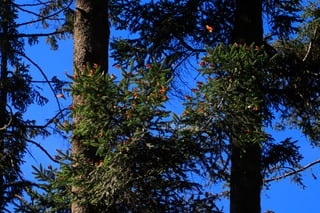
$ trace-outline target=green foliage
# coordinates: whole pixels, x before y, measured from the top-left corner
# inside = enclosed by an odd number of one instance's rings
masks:
[[[43,29],[46,29],[52,26],[52,21],[57,22],[63,19],[63,22],[59,24],[56,28],[54,33],[52,33],[46,37],[46,43],[50,45],[52,50],[58,50],[58,40],[66,39],[73,31],[73,15],[74,11],[70,8],[73,2],[72,0],[56,0],[43,3],[39,9],[39,21],[41,21]],[[38,41],[38,38],[34,35],[29,42],[33,43]]]
[[[261,143],[267,139],[261,128],[260,120],[264,120],[266,124],[270,119],[270,113],[264,107],[263,92],[263,83],[268,70],[268,64],[272,65],[272,61],[262,48],[253,45],[249,46],[235,44],[228,46],[220,45],[214,49],[208,48],[208,56],[204,57],[200,64],[203,68],[199,70],[207,82],[198,82],[197,89],[193,89],[194,97],[185,97],[191,101],[186,103],[186,113],[185,120],[191,120],[197,124],[201,130],[210,131],[207,125],[211,125],[213,132],[209,134],[215,137],[229,138],[234,137],[239,139],[241,143]],[[207,122],[201,122],[206,118]]]
[[[125,64],[133,58],[143,62],[150,61],[154,56],[158,59],[165,56],[174,58],[178,64],[193,56],[198,57],[200,53],[205,53],[204,45],[214,47],[222,43],[229,43],[235,20],[235,1],[215,0],[196,1],[192,0],[169,0],[161,1],[132,1],[128,2],[110,1],[110,15],[113,26],[118,30],[128,30],[138,37],[131,39],[125,39],[117,38],[111,44],[113,51],[112,55],[119,64]],[[263,0],[263,12],[269,27],[270,31],[268,36],[274,39],[288,40],[291,34],[297,32],[296,24],[301,21],[299,14],[301,10],[300,0],[289,1],[283,0]],[[212,33],[206,29],[207,24],[212,28]]]
[[[231,23],[232,19],[233,2],[220,0],[208,1],[181,1],[174,0],[170,1],[131,1],[124,4],[117,1],[110,1],[110,14],[113,25],[116,29],[127,30],[137,35],[138,39],[128,39],[124,40],[118,39],[114,40],[111,45],[114,50],[112,55],[119,64],[125,64],[133,58],[142,61],[151,61],[152,58],[161,59],[164,55],[167,57],[173,57],[177,63],[181,62],[192,55],[196,55],[202,52],[206,52],[203,48],[203,43],[212,46],[220,42],[227,42],[232,29]],[[205,27],[207,25],[213,26],[215,33],[208,33]],[[125,62],[123,57],[127,57]]]
[[[24,44],[23,39],[19,38],[19,34],[15,26],[15,22],[17,18],[17,12],[11,0],[6,2],[1,2],[0,17],[0,30],[1,34],[0,53],[1,62],[0,81],[0,169],[0,211],[4,211],[9,203],[14,201],[18,195],[21,195],[24,187],[20,182],[24,181],[21,173],[20,166],[23,162],[23,158],[26,151],[26,145],[28,140],[36,135],[42,134],[46,134],[46,131],[42,131],[33,127],[36,121],[28,120],[23,118],[24,113],[31,104],[35,104],[44,105],[48,100],[39,93],[38,89],[31,84],[31,77],[29,71],[29,67],[25,65],[20,56],[24,50]]]
[[[117,83],[114,76],[103,73],[97,68],[87,67],[75,77],[75,83],[72,87],[72,95],[81,97],[82,103],[73,107],[72,113],[81,114],[81,120],[73,131],[73,137],[79,138],[85,146],[96,147],[96,155],[101,159],[96,162],[78,162],[76,168],[80,171],[77,175],[86,176],[75,182],[85,188],[86,194],[85,199],[101,209],[111,211],[145,211],[156,212],[175,211],[184,209],[190,205],[182,192],[197,190],[200,186],[189,181],[186,172],[192,170],[187,163],[195,153],[190,152],[194,147],[190,141],[180,141],[169,119],[169,112],[165,110],[164,104],[167,100],[168,81],[166,76],[169,70],[164,70],[162,65],[154,63],[136,71],[132,69],[128,71],[122,70],[122,78]]]
[[[31,119],[29,120],[25,118],[25,112],[27,112],[29,106],[34,104],[44,106],[49,100],[41,94],[42,88],[35,85],[30,73],[30,68],[25,61],[28,61],[41,71],[46,80],[45,72],[44,74],[40,67],[27,56],[24,54],[25,36],[29,41],[29,43],[33,44],[37,43],[37,36],[43,36],[48,34],[25,34],[18,31],[20,26],[26,25],[42,21],[48,21],[57,20],[59,13],[54,14],[35,13],[30,10],[30,6],[38,9],[41,7],[48,7],[47,3],[31,4],[27,4],[8,0],[10,1],[0,1],[1,6],[0,11],[0,56],[1,60],[0,81],[0,173],[0,212],[7,211],[7,206],[23,202],[22,196],[24,192],[32,183],[24,179],[20,167],[24,160],[24,156],[27,150],[27,142],[33,143],[41,147],[37,142],[31,140],[37,136],[47,136],[49,133],[46,128],[52,123],[53,119],[44,126],[37,125],[36,121]],[[17,23],[19,10],[33,15],[37,18],[24,23]],[[56,35],[56,38],[62,38],[62,32],[58,30],[61,36]]]
[[[193,172],[199,175],[208,175],[213,182],[228,182],[230,178],[230,144],[235,142],[245,150],[246,146],[253,143],[262,146],[262,166],[264,177],[269,178],[285,173],[284,167],[297,168],[302,157],[295,142],[290,138],[277,142],[267,132],[267,128],[289,126],[302,129],[316,144],[319,140],[319,93],[318,44],[317,21],[310,21],[299,38],[288,42],[289,36],[295,29],[291,25],[299,20],[295,15],[299,7],[299,1],[264,1],[264,9],[272,26],[271,34],[286,41],[260,47],[253,45],[219,45],[218,42],[228,43],[233,24],[233,1],[154,1],[147,3],[131,1],[124,4],[112,1],[110,16],[117,29],[129,29],[134,33],[140,34],[141,38],[132,40],[118,40],[113,43],[115,57],[124,67],[131,58],[136,58],[136,63],[131,65],[128,71],[121,69],[121,76],[109,75],[100,70],[99,66],[89,64],[81,69],[76,69],[71,90],[72,95],[77,101],[71,107],[71,117],[79,118],[75,125],[67,119],[60,127],[68,133],[72,131],[72,138],[81,142],[84,154],[94,156],[90,161],[81,155],[59,154],[61,169],[36,169],[37,178],[46,183],[40,185],[44,192],[32,191],[33,202],[29,206],[30,211],[47,212],[69,212],[70,202],[79,201],[93,206],[96,211],[123,212],[185,212],[211,212],[217,209],[214,202],[218,196],[202,192],[200,184],[189,181],[188,175]],[[207,55],[202,59],[200,72],[205,81],[197,83],[197,88],[192,90],[193,96],[186,96],[185,110],[182,116],[172,115],[165,108],[169,86],[168,76],[172,70],[166,69],[172,61],[182,62],[182,58],[205,51],[201,49],[203,44],[209,44],[214,48],[206,48]],[[161,65],[154,63],[141,68],[145,61],[152,61],[152,56],[158,59],[166,55],[170,58]],[[83,190],[79,198],[71,195],[71,186],[80,186]],[[307,11],[306,15],[313,20],[318,11],[314,8]],[[207,32],[205,25],[212,26],[214,33]],[[307,47],[310,42],[312,48],[309,52]],[[281,119],[275,121],[279,114]],[[300,181],[298,175],[295,180]]]
[[[72,130],[72,138],[82,141],[83,152],[92,154],[94,161],[85,158],[81,155],[58,155],[62,168],[58,171],[44,171],[40,169],[36,171],[38,180],[47,182],[44,186],[45,191],[52,190],[54,194],[47,193],[33,195],[34,201],[32,206],[39,211],[59,212],[61,205],[66,210],[70,204],[65,203],[71,196],[70,185],[81,187],[83,190],[79,197],[71,197],[71,202],[75,199],[80,202],[92,205],[96,211],[121,212],[143,212],[181,212],[189,210],[195,212],[218,209],[214,204],[216,196],[203,192],[200,185],[189,180],[188,174],[198,172],[195,164],[201,152],[189,138],[181,137],[180,131],[175,127],[179,126],[171,121],[170,114],[165,107],[170,81],[167,77],[168,70],[163,67],[166,62],[162,64],[153,63],[137,70],[131,69],[127,71],[121,68],[121,76],[110,75],[101,71],[98,65],[88,65],[76,71],[74,76],[70,76],[74,81],[71,90],[72,95],[80,100],[77,105],[70,106],[71,116],[80,115],[81,117],[76,126],[69,121],[65,121],[60,127],[68,132]],[[63,201],[57,199],[64,193],[69,193]]]
[[[279,73],[283,72],[283,58],[279,55],[270,56],[265,50],[263,46],[233,44],[228,46],[224,45],[217,46],[215,49],[207,48],[208,55],[202,58],[199,71],[205,80],[204,82],[197,82],[197,88],[192,89],[193,96],[186,96],[185,110],[182,116],[182,121],[186,127],[183,131],[190,131],[190,135],[211,155],[211,160],[206,161],[205,167],[211,175],[212,180],[216,181],[223,180],[228,180],[229,171],[226,171],[230,162],[230,145],[231,141],[238,143],[239,146],[244,148],[253,143],[259,143],[263,151],[262,164],[265,177],[269,177],[284,172],[281,168],[288,166],[292,168],[299,167],[298,163],[302,158],[295,140],[294,142],[289,139],[275,143],[271,135],[267,133],[268,128],[272,128],[277,112],[273,109],[277,109],[289,112],[290,108],[284,105],[282,101],[279,101],[279,97],[286,99],[280,94],[274,92],[286,90],[285,89],[288,76],[279,76]]]
[[[71,187],[70,182],[67,181],[68,179],[58,172],[61,169],[54,168],[50,165],[46,169],[40,164],[39,168],[33,166],[35,178],[39,181],[35,186],[37,187],[26,186],[26,192],[31,198],[31,203],[25,203],[22,205],[17,205],[14,210],[21,213],[28,212],[47,212],[66,213],[71,212],[70,209],[71,194],[70,196]],[[62,161],[66,160],[61,157],[58,158]]]
[[[279,79],[282,79],[282,90],[278,91],[281,102],[286,107],[281,110],[284,121],[278,126],[284,126],[289,124],[297,128],[301,128],[304,134],[307,135],[314,145],[318,145],[320,140],[319,131],[319,85],[320,81],[319,72],[319,34],[319,20],[317,14],[319,13],[319,9],[316,3],[310,3],[302,15],[304,22],[299,27],[300,30],[297,38],[290,40],[290,42],[276,42],[273,44],[280,54],[282,59],[280,63],[286,65],[281,67],[281,71],[279,73]]]

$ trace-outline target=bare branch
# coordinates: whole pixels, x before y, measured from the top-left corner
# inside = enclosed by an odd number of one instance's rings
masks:
[[[202,53],[207,51],[204,49],[196,49],[187,44],[184,40],[185,39],[179,38],[181,37],[176,37],[177,39],[185,48],[193,53],[197,52],[198,53]]]
[[[33,80],[28,82],[32,83],[48,83],[48,81],[35,80]],[[73,82],[70,81],[60,81],[65,84],[69,84]],[[49,81],[51,83],[55,83],[55,81]]]
[[[42,71],[41,67],[30,58],[23,53],[22,52],[18,52],[16,53],[22,56],[35,66],[40,72],[49,86],[54,95],[55,98],[60,112],[61,110],[62,112],[62,109],[59,101],[57,97],[57,95],[53,88],[52,83],[51,85],[50,81],[43,70]]]
[[[287,177],[298,173],[303,171],[319,163],[320,163],[320,159],[317,160],[312,162],[301,168],[285,174],[278,177],[276,177],[264,180],[265,183],[273,181],[277,181],[279,180]]]
[[[25,138],[26,141],[35,145],[45,153],[50,159],[51,160],[56,163],[60,163],[60,162],[56,160],[49,154],[47,150],[38,143],[35,141]]]
[[[51,123],[54,123],[57,118],[63,111],[67,110],[67,108],[65,108],[61,110],[46,123],[43,125],[29,125],[25,127],[30,128],[36,128],[41,129],[39,128],[44,128],[48,127]]]

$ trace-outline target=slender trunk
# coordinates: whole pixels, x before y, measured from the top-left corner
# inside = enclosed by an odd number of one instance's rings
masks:
[[[9,44],[8,35],[8,21],[5,20],[8,15],[10,2],[4,1],[2,11],[3,9],[3,15],[4,16],[0,17],[1,21],[1,26],[0,26],[2,33],[2,37],[0,47],[1,53],[0,51],[1,57],[1,61],[0,92],[0,129],[6,125],[7,119],[6,109],[7,101],[7,92],[6,85],[8,77],[8,72],[7,72]],[[3,166],[0,166],[0,212],[2,208],[3,209],[6,204],[4,194],[5,190],[5,170]],[[5,156],[5,133],[5,129],[0,130],[0,157],[1,157],[0,161],[2,161]]]
[[[108,50],[109,36],[108,13],[108,0],[76,0],[76,6],[74,24],[74,66],[76,69],[74,75],[80,74],[82,67],[87,63],[101,65],[101,70],[107,72],[108,66]],[[95,156],[94,152],[84,152],[83,145],[79,139],[73,137],[72,142],[72,150],[73,156],[82,156],[85,161],[94,161]],[[71,209],[73,213],[85,213],[94,212],[93,207],[87,204],[81,204],[75,200],[72,204]],[[72,189],[72,193],[77,197],[81,197],[82,191],[81,187],[73,186]],[[81,120],[81,113],[73,117],[74,126]],[[81,97],[73,96],[73,102],[75,105],[81,102]]]
[[[261,213],[260,198],[262,182],[261,167],[261,148],[259,143],[246,143],[233,138],[231,141],[232,150],[231,159],[230,208],[230,213]],[[241,44],[245,44],[249,45],[253,42],[261,46],[263,34],[262,13],[262,0],[236,0],[235,21],[232,38],[231,41]],[[257,118],[257,124],[251,124],[261,126],[261,119]]]

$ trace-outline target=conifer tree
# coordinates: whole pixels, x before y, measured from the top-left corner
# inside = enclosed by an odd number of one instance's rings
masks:
[[[303,35],[311,41],[307,44],[304,39],[290,40],[289,34],[295,31],[292,25],[297,19],[298,1],[205,1],[184,1],[152,1],[141,5],[136,1],[110,3],[110,18],[121,30],[127,27],[136,33],[141,33],[141,39],[131,40],[119,40],[113,44],[118,50],[114,54],[123,66],[134,58],[131,69],[122,69],[123,75],[118,84],[109,74],[102,56],[95,60],[95,54],[101,51],[105,54],[105,46],[95,46],[95,28],[106,26],[104,10],[94,11],[96,4],[79,0],[75,22],[75,72],[72,90],[74,101],[71,109],[74,122],[70,124],[66,122],[65,129],[74,132],[72,156],[62,154],[62,172],[55,173],[49,181],[49,186],[63,186],[55,191],[60,196],[66,195],[66,199],[59,199],[60,204],[65,204],[66,213],[71,201],[73,212],[106,211],[141,211],[152,205],[150,212],[165,212],[187,210],[186,201],[178,196],[176,192],[186,193],[194,187],[199,186],[188,183],[184,172],[202,166],[213,181],[222,181],[230,184],[231,202],[231,212],[260,212],[260,190],[265,182],[276,179],[274,175],[281,174],[285,178],[287,170],[276,169],[286,167],[297,168],[302,157],[295,142],[289,138],[282,141],[274,141],[264,127],[271,127],[275,117],[274,110],[281,113],[278,123],[281,128],[286,125],[301,128],[316,144],[318,140],[319,104],[318,94],[319,76],[317,64],[317,54],[313,46],[318,40],[316,20],[306,27]],[[164,71],[155,63],[145,64],[153,59],[169,58],[161,67],[168,68],[172,61],[181,62],[186,55],[206,53],[201,62],[200,74],[207,80],[198,83],[193,96],[186,96],[185,111],[180,118],[175,116],[177,129],[171,129],[170,123],[157,118],[166,117],[166,112],[159,110],[164,102],[165,81],[158,79],[156,85],[148,84]],[[205,192],[202,198],[191,196],[187,203],[192,203],[188,210],[192,212],[215,211],[214,197]],[[262,11],[269,15],[273,36],[280,40],[274,44],[262,39]],[[176,150],[183,150],[183,154],[173,154],[174,163],[168,164],[163,149],[172,154]],[[100,33],[97,41],[105,44],[109,30],[102,28],[106,34]],[[99,21],[91,17],[92,11],[104,17]],[[204,50],[198,43],[211,45]],[[74,195],[64,193],[72,187]],[[299,51],[292,51],[293,47],[299,47]],[[88,25],[94,19],[96,25]],[[315,9],[308,14],[317,14]],[[307,83],[308,89],[303,88]]]
[[[132,67],[128,72],[122,71],[122,79],[117,86],[108,75],[108,56],[109,28],[107,20],[108,2],[95,3],[84,1],[77,1],[75,14],[74,31],[74,56],[75,72],[73,77],[74,83],[72,90],[73,100],[72,115],[73,119],[72,128],[73,135],[72,142],[72,159],[74,168],[70,171],[82,171],[73,173],[72,191],[75,197],[71,210],[75,212],[87,212],[95,210],[104,211],[144,211],[157,212],[182,210],[188,208],[203,208],[214,209],[214,206],[206,207],[201,207],[202,204],[187,202],[183,195],[176,194],[185,190],[193,191],[197,185],[188,181],[183,171],[192,170],[185,162],[192,157],[187,150],[188,143],[180,144],[176,134],[171,133],[169,122],[165,122],[168,112],[161,110],[166,99],[167,86],[164,81],[168,80],[166,65],[151,64],[143,65],[147,70],[141,67],[137,70],[134,68],[136,61],[131,62]],[[176,151],[184,148],[186,152]]]
[[[53,119],[43,126],[37,124],[35,120],[25,119],[24,115],[28,108],[32,104],[37,104],[41,106],[47,103],[48,99],[42,95],[33,82],[30,73],[29,63],[38,66],[33,60],[24,54],[24,48],[25,40],[28,40],[30,44],[34,44],[40,36],[50,36],[53,41],[55,37],[64,36],[66,32],[62,30],[48,33],[25,34],[19,32],[18,28],[35,22],[44,22],[49,20],[48,14],[40,13],[37,14],[37,19],[23,23],[17,23],[18,11],[30,12],[25,4],[19,4],[11,0],[1,0],[0,3],[0,55],[1,59],[0,76],[0,172],[0,212],[7,211],[7,206],[11,204],[24,201],[22,195],[25,189],[36,184],[24,179],[20,167],[24,161],[23,159],[27,149],[27,144],[31,143],[36,145],[45,151],[37,142],[33,141],[33,138],[38,135],[46,136],[50,133],[45,128],[52,123]],[[48,6],[40,4],[30,4],[33,6]],[[40,72],[45,75],[40,67]],[[48,78],[45,83],[49,83]],[[54,85],[50,85],[53,90]]]
[[[234,99],[224,103],[225,99],[218,95],[223,101],[221,105],[240,105],[252,98],[254,105],[248,104],[249,108],[254,107],[255,113],[241,113],[237,119],[244,123],[236,126],[227,126],[229,118],[217,109],[206,112],[206,117],[215,116],[213,113],[221,114],[226,123],[219,124],[218,129],[225,128],[222,135],[217,136],[220,145],[218,154],[225,151],[230,155],[232,164],[230,181],[231,193],[231,212],[260,212],[260,190],[263,183],[262,174],[264,170],[275,164],[289,163],[294,168],[301,158],[296,145],[289,138],[279,143],[274,143],[270,137],[264,133],[264,127],[270,125],[274,114],[268,110],[274,108],[282,113],[281,118],[289,119],[291,124],[299,122],[298,127],[305,131],[317,129],[317,112],[311,109],[316,108],[319,104],[314,97],[318,94],[311,85],[311,93],[300,94],[302,82],[301,77],[302,73],[307,71],[312,73],[307,81],[313,81],[312,85],[317,84],[311,76],[316,76],[317,68],[310,72],[310,67],[295,55],[280,48],[274,49],[268,41],[263,39],[262,15],[266,13],[267,21],[270,27],[270,37],[279,40],[282,45],[287,43],[290,39],[290,34],[296,32],[293,26],[299,20],[297,13],[300,9],[300,1],[253,1],[249,0],[229,1],[155,1],[141,3],[134,1],[122,9],[118,5],[114,11],[121,15],[113,15],[116,26],[121,29],[128,27],[132,32],[140,34],[141,38],[135,39],[116,40],[113,44],[115,49],[114,55],[122,61],[127,57],[137,57],[142,61],[147,60],[151,57],[162,57],[166,55],[175,58],[178,64],[188,56],[193,55],[197,56],[205,50],[200,48],[206,45],[222,49],[215,52],[209,49],[209,56],[200,64],[206,64],[206,60],[211,60],[209,65],[216,69],[215,78],[223,78],[227,80],[226,85],[214,89],[226,90],[235,86],[238,97],[243,96],[243,100]],[[279,54],[278,60],[270,61],[264,65],[252,63],[256,60],[252,58],[248,63],[247,70],[237,66],[238,62],[246,64],[247,54],[242,48],[246,47],[252,51],[257,50],[263,45],[267,55],[262,61],[269,57],[271,58]],[[233,85],[230,71],[243,69],[240,77],[253,84],[235,82],[239,85]],[[254,131],[257,135],[238,135],[238,129],[242,129],[241,126],[249,128],[243,131]],[[241,54],[244,58],[231,64],[232,56],[228,54]],[[271,69],[274,75],[257,76],[260,69],[264,71]],[[227,168],[217,165],[213,160],[211,171],[215,172],[219,168]],[[282,155],[274,155],[274,151],[278,149],[282,150]],[[226,48],[220,46],[221,42],[232,45]],[[200,92],[196,95],[199,106],[203,100],[199,100]],[[227,140],[232,144],[230,148],[223,140]],[[197,118],[193,117],[198,125],[202,125]],[[234,44],[241,46],[240,50],[236,50]],[[228,111],[227,114],[237,114],[236,111]],[[309,109],[302,103],[309,102]],[[191,130],[197,129],[193,122]],[[282,75],[275,75],[278,70]],[[281,83],[273,79],[281,79]],[[222,100],[213,99],[218,103]],[[280,66],[273,66],[276,62]],[[214,160],[216,155],[212,153]],[[306,48],[303,44],[301,48]],[[201,121],[206,118],[201,117]],[[312,125],[308,120],[312,120]],[[298,66],[301,70],[297,71]],[[244,124],[248,122],[248,126]]]

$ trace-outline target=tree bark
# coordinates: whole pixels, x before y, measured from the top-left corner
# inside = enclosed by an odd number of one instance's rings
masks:
[[[261,213],[260,198],[262,184],[261,165],[261,148],[259,143],[246,143],[233,138],[231,141],[231,169],[230,192],[230,213]],[[236,0],[235,14],[234,19],[234,27],[231,42],[235,42],[239,44],[244,44],[251,45],[254,41],[256,45],[261,45],[263,40],[262,8],[262,0]],[[253,125],[261,126],[261,122]]]
[[[258,45],[261,45],[263,38],[263,33],[262,10],[262,0],[236,0],[235,3],[234,26],[232,34],[231,42],[236,42],[240,44],[244,44],[245,43],[249,45],[254,42]]]
[[[8,93],[6,85],[8,80],[8,61],[9,45],[8,33],[9,35],[8,27],[8,23],[7,19],[10,8],[9,9],[10,2],[4,0],[2,9],[2,17],[0,17],[1,23],[0,27],[3,35],[2,36],[0,47],[1,53],[0,51],[1,56],[0,87],[0,128],[4,127],[7,123],[6,124],[7,118],[6,107],[8,99],[7,97]],[[2,166],[0,166],[0,212],[4,208],[6,204],[5,200],[5,189],[6,191],[5,182],[5,168]],[[6,129],[0,131],[0,155],[2,161],[5,157],[5,133]]]
[[[101,67],[101,71],[108,72],[108,54],[109,36],[108,13],[108,0],[76,0],[76,5],[74,21],[74,66],[75,68],[74,75],[80,74],[83,65],[88,64],[97,64]],[[85,159],[89,161],[95,158],[94,152],[84,152],[83,145],[79,139],[73,138],[71,142],[72,144],[72,152],[73,156],[77,156],[81,155]],[[85,213],[94,212],[93,207],[88,204],[82,204],[76,201],[72,203],[71,209],[73,213]],[[72,188],[72,192],[75,197],[81,197],[82,191],[81,187],[73,186]],[[74,126],[78,123],[81,118],[81,113],[73,117]],[[73,96],[73,104],[77,104],[81,102],[81,97]]]
[[[261,149],[259,144],[249,144],[245,146],[240,146],[233,142],[232,145],[231,164],[231,169],[230,210],[231,213],[244,213],[248,212],[253,213],[261,213],[260,199],[260,195],[262,183],[261,166]]]

